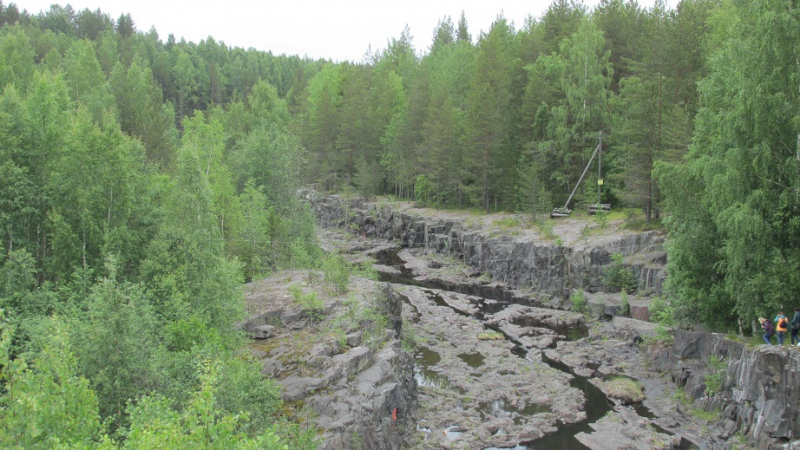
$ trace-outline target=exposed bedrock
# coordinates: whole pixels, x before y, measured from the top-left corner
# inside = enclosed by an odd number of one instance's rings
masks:
[[[463,221],[419,216],[397,211],[386,204],[371,203],[356,199],[346,201],[337,196],[319,194],[314,191],[302,191],[302,195],[315,210],[318,224],[324,228],[333,227],[342,228],[347,224],[350,229],[364,236],[399,241],[404,246],[429,254],[445,254],[465,262],[477,271],[489,275],[492,280],[513,289],[523,289],[565,298],[574,289],[583,289],[588,292],[616,291],[604,284],[604,272],[612,262],[612,255],[619,253],[624,256],[623,264],[632,269],[639,282],[639,292],[659,293],[665,276],[666,253],[663,249],[664,236],[661,232],[624,233],[614,236],[567,245],[544,241],[528,234],[524,236],[494,236],[482,229],[470,229]]]
[[[796,439],[800,434],[800,411],[797,406],[800,398],[800,351],[797,347],[760,345],[753,346],[729,339],[721,334],[675,330],[673,346],[653,346],[649,348],[650,355],[658,368],[671,375],[673,381],[684,388],[684,392],[693,399],[703,399],[710,410],[720,410],[723,417],[721,437],[726,438],[738,433],[751,437],[763,448],[769,448],[777,442]],[[713,389],[707,389],[708,381],[714,378],[715,369],[709,361],[722,360],[716,372],[722,374],[722,383],[718,392],[712,393]]]
[[[263,363],[262,374],[275,380],[282,388],[281,395],[296,415],[320,431],[320,450],[341,450],[353,448],[395,450],[408,447],[405,441],[413,432],[412,415],[416,409],[417,389],[413,371],[414,358],[402,348],[402,299],[389,285],[358,279],[350,284],[352,299],[322,295],[323,307],[313,316],[294,299],[293,288],[300,289],[301,293],[325,292],[325,287],[317,282],[310,282],[307,271],[283,271],[265,279],[245,285],[245,292],[250,318],[239,326],[253,336],[249,351]]]

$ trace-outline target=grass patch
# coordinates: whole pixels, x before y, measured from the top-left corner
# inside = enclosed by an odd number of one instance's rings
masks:
[[[498,226],[502,228],[514,228],[520,226],[520,222],[517,218],[511,217],[506,217],[494,221],[494,225]]]
[[[700,408],[695,408],[691,411],[691,415],[707,422],[711,422],[719,418],[721,414],[721,411],[716,409],[710,411]]]
[[[673,395],[673,399],[677,402],[682,404],[685,406],[691,405],[693,403],[692,399],[688,397],[682,387],[678,387]]]
[[[734,333],[728,333],[725,337],[725,339],[740,343],[750,347],[765,345],[762,335],[759,333],[755,335],[751,336],[744,336]],[[790,338],[786,338],[784,344],[788,346],[787,341],[790,342]]]
[[[637,381],[624,377],[617,377],[607,381],[603,382],[606,392],[609,397],[615,398],[621,400],[624,404],[638,403],[644,400],[644,396],[642,387]]]
[[[314,321],[320,321],[324,316],[324,304],[318,297],[316,292],[312,291],[308,293],[304,294],[299,286],[295,285],[290,285],[289,290],[294,300],[300,307],[303,312]]]
[[[488,341],[495,340],[504,340],[505,336],[501,333],[497,332],[484,332],[479,334],[478,333],[477,339],[478,337],[478,340]]]
[[[390,324],[389,318],[383,312],[385,308],[384,305],[387,300],[385,294],[378,289],[368,294],[364,294],[359,298],[351,296],[342,303],[345,310],[330,322],[331,331],[337,338],[340,347],[346,346],[346,335],[358,331],[362,332],[361,344],[376,350],[384,341]],[[341,329],[343,333],[339,335],[337,329]]]
[[[558,239],[558,236],[555,234],[554,229],[555,222],[551,219],[549,219],[542,222],[538,225],[538,229],[540,233],[544,238],[552,241]]]

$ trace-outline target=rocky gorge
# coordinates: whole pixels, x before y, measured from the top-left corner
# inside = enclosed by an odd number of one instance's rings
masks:
[[[303,271],[283,272],[245,287],[251,318],[242,325],[255,337],[250,351],[264,362],[263,374],[279,381],[294,414],[319,431],[325,449],[364,448],[468,448],[472,449],[619,448],[800,448],[795,438],[800,429],[800,418],[793,407],[800,399],[797,376],[800,354],[794,348],[754,346],[726,335],[666,329],[648,321],[650,296],[659,294],[666,275],[663,233],[622,231],[615,223],[602,233],[572,219],[556,224],[548,237],[539,230],[511,226],[507,216],[469,216],[419,209],[407,204],[379,203],[308,193],[302,193],[317,214],[320,240],[327,250],[345,252],[352,263],[376,268],[380,282],[353,276],[348,294],[326,287],[321,274]],[[623,296],[604,276],[617,259],[636,276],[636,295]],[[574,292],[583,292],[587,307],[576,313]],[[319,302],[313,309],[301,300],[319,293]]]

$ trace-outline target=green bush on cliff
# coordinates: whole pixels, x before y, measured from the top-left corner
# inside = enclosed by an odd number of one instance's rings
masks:
[[[728,358],[721,358],[716,355],[712,355],[708,361],[708,372],[704,378],[705,387],[704,392],[705,395],[710,398],[721,391],[725,381]]]
[[[351,269],[350,265],[343,255],[336,253],[331,253],[326,256],[322,263],[322,267],[324,274],[324,279],[333,289],[336,294],[345,294],[348,290],[349,279],[351,274]]]
[[[571,295],[570,299],[572,303],[572,311],[580,313],[585,313],[587,310],[587,304],[584,292],[581,288],[580,290],[574,291]]]
[[[324,304],[318,297],[316,292],[312,291],[303,295],[302,289],[296,285],[291,285],[289,290],[294,300],[301,308],[304,313],[313,320],[317,321],[322,320],[324,313]]]
[[[632,269],[623,265],[624,256],[620,253],[612,254],[612,265],[607,268],[604,273],[603,281],[607,288],[614,290],[620,290],[629,294],[635,292],[638,288],[639,281]]]

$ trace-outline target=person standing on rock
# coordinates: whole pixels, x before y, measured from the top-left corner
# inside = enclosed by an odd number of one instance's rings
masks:
[[[800,345],[800,338],[798,338],[798,334],[800,331],[800,308],[795,308],[795,312],[793,318],[791,322],[791,344],[793,345],[797,344]]]
[[[788,319],[782,311],[778,313],[775,319],[776,324],[778,344],[783,345],[785,335],[788,330],[789,323]]]
[[[762,327],[765,331],[763,338],[767,344],[772,345],[770,340],[774,332],[774,327],[771,321],[762,317],[758,319],[761,323]]]

